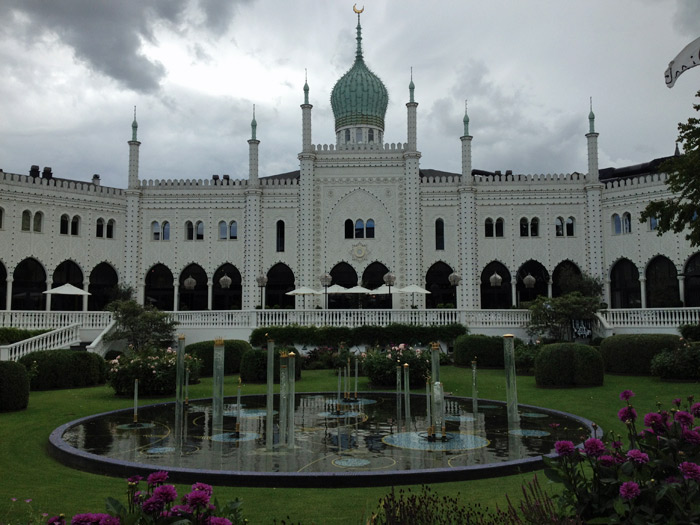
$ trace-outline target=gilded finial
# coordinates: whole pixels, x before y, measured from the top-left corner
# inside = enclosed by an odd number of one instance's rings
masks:
[[[364,5],[361,10],[360,8],[359,11],[356,7],[356,4],[354,4],[353,7],[353,11],[359,15],[360,14],[364,11]]]

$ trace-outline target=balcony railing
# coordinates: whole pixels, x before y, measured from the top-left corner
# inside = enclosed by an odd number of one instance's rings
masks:
[[[32,352],[51,349],[66,348],[74,344],[80,343],[80,325],[76,323],[68,326],[5,346],[0,346],[0,361],[12,360],[15,361],[21,357]]]

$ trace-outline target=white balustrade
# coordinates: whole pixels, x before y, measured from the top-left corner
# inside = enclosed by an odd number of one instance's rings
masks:
[[[21,357],[32,352],[52,349],[67,348],[72,345],[80,342],[80,325],[76,323],[71,325],[18,342],[10,345],[0,346],[0,361],[10,360],[15,361]]]

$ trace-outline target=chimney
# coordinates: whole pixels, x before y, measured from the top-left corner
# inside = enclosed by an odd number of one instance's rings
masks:
[[[37,165],[32,165],[29,172],[30,176],[35,178],[39,177],[40,173],[39,166]]]
[[[213,176],[212,174],[212,178],[214,181],[218,181],[219,180],[219,176],[218,174],[214,174]]]
[[[92,178],[92,183],[97,186],[101,185],[100,184],[100,175],[98,174],[94,174]]]
[[[230,177],[228,174],[224,174],[223,176],[223,180],[229,181]]]
[[[47,166],[48,167],[44,167],[42,174],[42,178],[49,179],[53,178],[52,177],[52,168]]]
[[[505,174],[508,175],[512,175],[513,173],[513,171],[511,170],[506,170]]]

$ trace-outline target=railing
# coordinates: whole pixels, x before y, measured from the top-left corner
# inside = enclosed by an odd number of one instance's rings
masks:
[[[95,311],[81,312],[73,311],[69,312],[57,311],[0,311],[0,326],[30,329],[48,329],[59,328],[74,324],[78,324],[82,329],[103,329],[111,322],[112,318],[111,312],[101,311]]]
[[[0,361],[10,360],[15,361],[21,357],[32,352],[46,350],[65,348],[80,342],[80,325],[76,323],[71,325],[18,342],[10,345],[0,346]]]
[[[248,310],[233,310],[229,311],[199,311],[177,312],[169,312],[170,317],[178,323],[178,328],[226,327],[246,327],[255,326],[256,311]]]
[[[600,311],[599,313],[610,327],[676,327],[686,324],[696,324],[700,323],[700,307],[689,307],[687,308],[665,308],[643,309],[612,309]]]
[[[107,352],[108,348],[112,342],[106,340],[106,336],[114,330],[116,326],[116,321],[112,320],[108,326],[93,340],[91,344],[86,347],[86,351],[96,353],[104,357]]]

